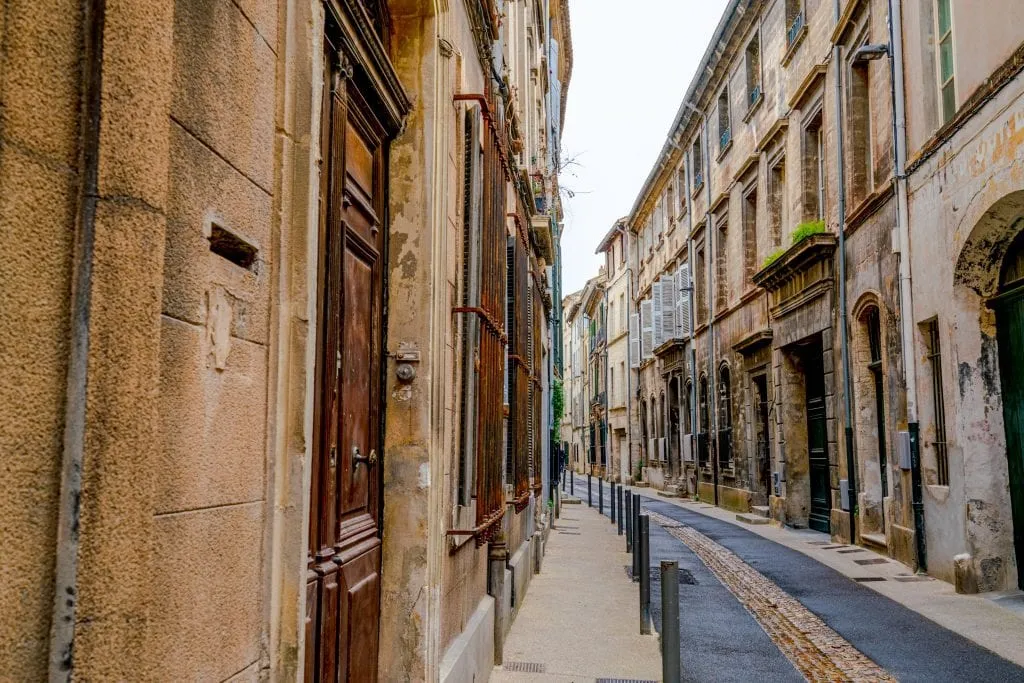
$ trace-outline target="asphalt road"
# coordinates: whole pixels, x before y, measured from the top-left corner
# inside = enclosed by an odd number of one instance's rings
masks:
[[[680,508],[668,502],[644,499],[643,506],[695,529],[725,547],[787,592],[865,655],[903,682],[1024,682],[1024,669],[801,553],[778,544],[735,525]],[[680,584],[680,647],[685,681],[799,681],[803,679],[754,618],[686,546],[652,521],[650,539],[650,568],[656,577],[661,559],[676,559],[685,578],[687,571],[694,581]],[[655,628],[660,630],[660,584],[652,580],[651,605]],[[576,477],[576,495],[586,504],[586,477]],[[610,488],[605,484],[605,515],[609,515]],[[593,507],[597,508],[597,479],[593,480]]]

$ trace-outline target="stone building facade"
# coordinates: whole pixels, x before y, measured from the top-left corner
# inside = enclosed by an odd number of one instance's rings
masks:
[[[634,476],[638,457],[630,437],[632,431],[629,424],[633,399],[631,390],[636,382],[630,360],[630,330],[632,275],[630,259],[630,234],[623,221],[617,221],[598,246],[597,253],[604,255],[607,283],[604,293],[607,316],[607,336],[605,350],[608,428],[608,476],[612,481],[627,482]]]
[[[175,680],[469,680],[487,677],[543,547],[542,465],[548,458],[551,272],[557,273],[557,153],[572,54],[565,1],[483,0],[468,3],[342,0],[103,3],[54,1],[6,3],[0,28],[3,50],[0,98],[0,222],[5,236],[0,286],[10,295],[1,309],[0,449],[6,458],[0,532],[6,555],[0,599],[0,662],[14,679]],[[517,365],[528,379],[505,419],[504,374]],[[486,374],[464,373],[466,359],[487,358]],[[480,433],[459,431],[469,416],[480,416]],[[514,339],[505,311],[516,312]]]
[[[798,527],[808,526],[877,550],[973,591],[1018,586],[1024,521],[1024,448],[1015,437],[1023,408],[1014,342],[1022,338],[1017,291],[1022,259],[1021,88],[1022,36],[1008,27],[1022,10],[1010,1],[978,9],[958,0],[732,1],[725,11],[649,176],[626,220],[635,244],[629,260],[637,275],[632,314],[637,316],[636,441],[651,484]]]

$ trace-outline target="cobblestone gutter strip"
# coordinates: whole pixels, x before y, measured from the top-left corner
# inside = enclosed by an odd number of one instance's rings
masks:
[[[699,532],[663,515],[648,510],[651,519],[689,547],[752,615],[780,650],[809,681],[897,681],[894,677],[867,657],[796,600],[729,550]]]

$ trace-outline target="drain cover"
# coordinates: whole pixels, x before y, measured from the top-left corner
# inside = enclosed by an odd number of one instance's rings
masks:
[[[510,661],[504,663],[502,668],[506,671],[529,673],[545,673],[545,666],[543,663],[527,662],[520,662]]]
[[[888,560],[881,558],[872,558],[870,559],[864,559],[854,560],[857,564],[864,565],[870,565],[888,563]]]
[[[871,576],[867,577],[853,577],[853,580],[857,582],[873,582],[884,581],[888,580],[884,577]]]
[[[611,678],[597,678],[595,683],[657,683],[657,681],[641,679],[633,679]]]

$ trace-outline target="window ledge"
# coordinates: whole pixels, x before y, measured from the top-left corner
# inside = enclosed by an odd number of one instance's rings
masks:
[[[761,106],[764,101],[765,97],[763,93],[760,93],[755,101],[751,103],[746,113],[742,118],[744,123],[748,123],[755,113]]]
[[[724,146],[720,147],[718,154],[716,158],[716,162],[720,162],[723,158],[733,146],[733,138],[730,133],[730,137],[728,141]]]
[[[699,192],[703,187],[705,182],[701,178],[698,183],[694,186],[691,192],[691,197],[696,197]]]
[[[808,32],[808,28],[806,22],[802,27],[788,46],[781,60],[781,66],[785,67],[789,64],[804,41]]]

